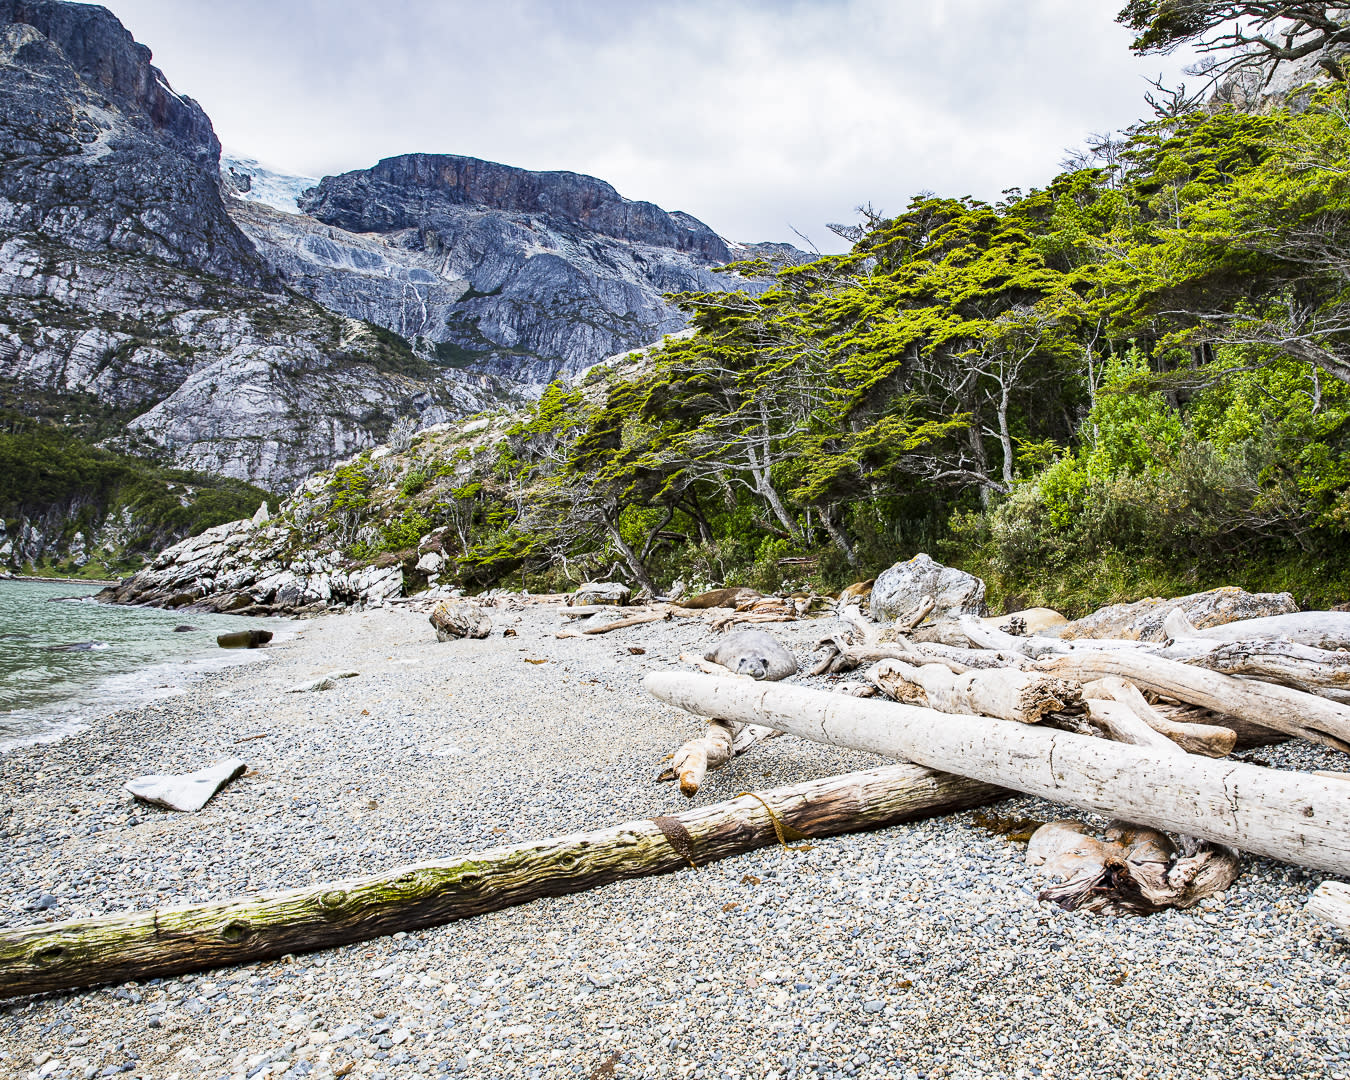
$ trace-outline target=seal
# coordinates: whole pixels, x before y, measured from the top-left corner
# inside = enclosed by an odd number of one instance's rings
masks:
[[[734,632],[723,638],[716,647],[705,654],[704,659],[723,666],[739,674],[746,674],[757,680],[778,681],[797,673],[797,663],[793,654],[778,641],[766,632],[752,629]]]

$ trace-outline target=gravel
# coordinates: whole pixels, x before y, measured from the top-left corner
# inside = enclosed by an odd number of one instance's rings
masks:
[[[1045,881],[1024,865],[1023,846],[984,830],[970,813],[811,843],[806,851],[767,849],[693,871],[630,882],[318,953],[171,979],[0,1003],[0,1077],[169,1078],[636,1077],[1325,1077],[1350,1080],[1350,944],[1300,909],[1323,876],[1253,857],[1235,887],[1195,909],[1130,920],[1063,912],[1035,898]],[[702,623],[678,621],[559,641],[555,611],[496,611],[490,640],[438,644],[424,616],[393,608],[314,620],[268,650],[266,662],[201,677],[184,696],[116,714],[64,742],[18,749],[0,760],[0,910],[10,926],[303,885],[500,844],[657,815],[686,805],[673,785],[652,782],[665,757],[700,723],[643,695],[639,678],[708,641]],[[763,743],[708,780],[697,802],[877,765],[878,759],[785,737]],[[237,753],[252,766],[199,813],[188,816],[129,802],[121,783],[145,772],[186,772]],[[1334,752],[1293,744],[1244,754],[1284,768],[1345,768]],[[1004,801],[996,813],[1048,820],[1076,815],[1031,798]],[[822,623],[766,626],[806,660]],[[323,691],[286,695],[282,690],[343,666],[361,672]]]

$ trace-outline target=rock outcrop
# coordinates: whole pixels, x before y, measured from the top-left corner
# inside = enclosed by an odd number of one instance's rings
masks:
[[[383,440],[395,422],[420,428],[533,393],[559,373],[576,375],[602,359],[645,345],[685,324],[664,293],[744,284],[712,274],[712,266],[747,255],[792,256],[792,249],[731,246],[694,218],[623,198],[608,183],[575,174],[531,172],[463,157],[411,155],[321,181],[300,198],[307,216],[236,198],[256,185],[239,158],[221,174],[219,142],[198,103],[172,89],[146,49],[104,8],[55,0],[0,0],[0,390],[7,406],[29,411],[70,402],[94,402],[121,425],[112,446],[191,468],[246,479],[274,489]],[[291,191],[300,185],[271,172],[266,184]]]
[[[933,621],[955,618],[967,614],[982,616],[985,612],[985,586],[983,581],[965,572],[939,564],[926,554],[920,553],[909,560],[897,563],[877,576],[870,598],[871,618],[877,621],[904,620],[926,617]]]
[[[245,519],[207,530],[165,550],[148,568],[98,595],[101,601],[248,614],[315,612],[352,605],[376,605],[403,593],[404,581],[401,565],[354,566],[335,552],[292,549],[289,528]]]
[[[604,358],[648,344],[685,326],[685,316],[663,298],[668,292],[761,288],[755,281],[712,273],[714,267],[739,259],[760,257],[797,262],[806,256],[787,245],[732,245],[694,217],[623,197],[605,181],[569,172],[534,172],[462,156],[413,154],[387,159],[368,169],[327,177],[298,200],[305,217],[284,214],[242,199],[230,200],[236,219],[274,271],[296,290],[334,310],[387,327],[418,344],[421,353],[448,366],[492,373],[537,389],[559,374],[574,375]]]
[[[414,357],[405,343],[286,291],[227,212],[218,180],[219,143],[198,104],[175,93],[131,36],[106,9],[51,0],[0,0],[0,385],[8,406],[23,409],[64,400],[92,402],[120,417],[125,428],[113,445],[196,469],[287,488],[315,469],[380,441],[398,417],[423,425],[480,408],[495,397],[490,380],[436,368]]]

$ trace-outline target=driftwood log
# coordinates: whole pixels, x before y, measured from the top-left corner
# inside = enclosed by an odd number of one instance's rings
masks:
[[[1268,641],[1247,640],[1222,643],[1211,651],[1188,662],[1231,675],[1251,677],[1288,686],[1342,703],[1350,703],[1350,652],[1326,650],[1287,641]]]
[[[1196,628],[1184,614],[1172,613],[1165,624],[1170,637],[1201,639],[1215,642],[1286,639],[1293,643],[1326,650],[1350,648],[1350,612],[1332,611],[1309,611],[1246,619],[1204,628]]]
[[[0,930],[0,998],[154,977],[266,959],[430,926],[547,897],[583,891],[614,881],[671,872],[777,843],[794,834],[814,838],[883,827],[918,818],[983,805],[1006,794],[994,786],[909,765],[899,765],[773,789],[665,817],[632,821],[604,829],[487,850],[458,858],[401,867],[379,875],[215,903]]]
[[[1350,873],[1350,783],[1182,753],[1168,754],[1076,734],[985,717],[967,716],[777,684],[751,683],[687,673],[652,672],[644,682],[654,697],[696,714],[768,726],[820,742],[909,760],[1141,825],[1227,844],[1252,852],[1338,874]]]
[[[882,660],[869,670],[868,679],[893,700],[949,713],[973,713],[1029,724],[1037,723],[1048,714],[1082,707],[1083,695],[1081,685],[1038,673],[1008,668],[977,670],[959,674],[940,664],[932,663],[916,666],[896,660]]]
[[[678,782],[682,794],[689,798],[697,794],[708,771],[719,769],[731,761],[736,754],[736,741],[739,730],[748,726],[713,720],[708,725],[707,731],[703,736],[687,741],[676,751],[670,768]]]
[[[1036,665],[1038,670],[1084,683],[1108,676],[1121,677],[1141,688],[1342,750],[1350,751],[1350,707],[1284,686],[1239,678],[1135,650],[1076,652],[1043,660]]]
[[[1350,885],[1340,882],[1329,881],[1323,883],[1313,894],[1306,907],[1309,913],[1333,924],[1346,933],[1350,935]]]
[[[1084,688],[1084,695],[1091,699],[1112,700],[1128,707],[1144,723],[1188,752],[1214,757],[1225,757],[1235,749],[1238,734],[1229,727],[1175,721],[1164,716],[1152,706],[1134,684],[1117,677],[1107,677],[1087,684]]]

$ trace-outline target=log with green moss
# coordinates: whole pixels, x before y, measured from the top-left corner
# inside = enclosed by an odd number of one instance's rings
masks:
[[[390,870],[384,874],[222,902],[136,912],[57,924],[0,930],[0,997],[73,989],[98,984],[151,978],[266,959],[432,926],[537,899],[583,891],[623,879],[660,874],[711,862],[798,836],[813,838],[884,827],[908,820],[986,804],[1004,793],[994,786],[909,765],[898,765],[779,788],[672,815]]]

